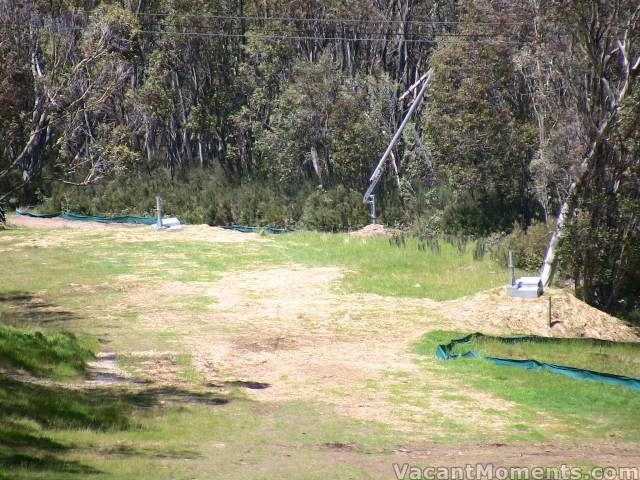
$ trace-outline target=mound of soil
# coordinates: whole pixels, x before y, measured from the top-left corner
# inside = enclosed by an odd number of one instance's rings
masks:
[[[545,289],[544,295],[536,299],[527,299],[508,297],[503,286],[479,293],[473,296],[441,303],[438,309],[440,314],[450,320],[456,328],[466,331],[477,331],[493,334],[532,334],[557,337],[585,337],[621,341],[638,341],[638,329],[619,319],[597,309],[578,299],[567,290],[557,289]],[[551,324],[548,316],[549,298],[551,298]]]
[[[175,240],[190,241],[199,241],[217,243],[241,243],[247,241],[270,241],[256,233],[243,233],[216,227],[211,227],[205,224],[197,225],[184,225],[181,230],[171,231],[155,231],[151,226],[147,225],[116,223],[111,224],[92,221],[74,221],[57,218],[38,218],[9,214],[8,219],[9,224],[23,227],[48,229],[53,228],[65,228],[64,233],[58,233],[54,236],[47,237],[46,240],[40,239],[29,240],[29,244],[41,247],[55,246],[73,241],[73,230],[101,230],[114,233],[117,241],[124,242],[146,241],[170,238]]]
[[[383,225],[379,224],[370,224],[357,231],[351,232],[351,235],[359,237],[387,236],[390,234]]]

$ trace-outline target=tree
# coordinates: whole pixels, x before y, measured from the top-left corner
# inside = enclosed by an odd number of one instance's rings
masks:
[[[261,136],[257,138],[257,147],[279,178],[290,181],[313,177],[317,183],[324,185],[339,183],[360,188],[365,184],[367,175],[374,161],[384,149],[387,138],[385,125],[389,110],[390,84],[384,76],[379,80],[358,75],[351,77],[343,74],[326,53],[317,63],[301,62],[294,66],[292,78],[276,101],[270,118],[269,127],[262,130]]]
[[[572,216],[576,205],[576,194],[598,179],[603,170],[598,165],[606,170],[612,156],[619,155],[611,145],[616,141],[612,134],[620,120],[620,113],[628,107],[627,99],[640,72],[640,6],[625,1],[605,2],[592,1],[558,5],[553,2],[546,11],[552,21],[563,25],[567,31],[572,33],[570,46],[574,55],[574,61],[564,66],[561,71],[572,98],[576,103],[581,130],[584,140],[584,154],[574,162],[572,180],[557,217],[556,228],[549,242],[541,274],[544,284],[548,285],[552,282],[557,262],[556,254],[566,225]]]
[[[135,20],[125,11],[114,8],[99,9],[86,21],[71,13],[63,13],[45,28],[45,18],[37,11],[32,11],[28,5],[20,7],[4,2],[1,7],[16,25],[23,25],[18,34],[11,29],[3,31],[4,35],[18,37],[13,39],[20,47],[16,52],[21,59],[22,79],[26,84],[22,94],[25,101],[31,104],[30,111],[21,113],[30,119],[28,130],[19,136],[23,145],[10,144],[5,151],[4,164],[0,174],[0,185],[11,176],[14,180],[0,196],[0,202],[30,182],[46,168],[54,178],[73,183],[76,176],[83,175],[80,183],[86,185],[100,177],[119,168],[123,158],[121,149],[115,155],[109,141],[100,143],[96,122],[108,123],[109,109],[114,107],[114,96],[130,75],[129,58],[132,52],[136,33]],[[25,78],[27,56],[30,64],[30,78]],[[75,28],[81,28],[82,34],[80,41],[76,39]],[[22,172],[20,181],[15,181],[16,172]]]
[[[425,134],[442,182],[445,182],[452,196],[445,220],[449,230],[482,235],[492,231],[509,229],[515,220],[527,225],[533,216],[530,164],[535,146],[535,129],[522,76],[515,67],[516,49],[507,42],[508,36],[492,36],[492,42],[461,44],[444,44],[430,57],[434,73],[428,96],[425,118]],[[469,9],[462,18],[469,22],[486,22],[502,15],[496,9],[499,5],[490,5],[486,2],[470,2]],[[470,24],[465,33],[481,34],[476,25]]]

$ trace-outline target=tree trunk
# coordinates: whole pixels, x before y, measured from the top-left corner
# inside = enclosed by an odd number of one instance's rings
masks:
[[[557,250],[561,241],[565,224],[568,218],[569,210],[569,204],[574,190],[576,186],[576,182],[573,182],[569,190],[569,195],[563,204],[557,219],[556,226],[548,245],[541,272],[541,278],[543,285],[547,287],[550,286],[553,281],[556,270],[557,260]]]
[[[323,176],[323,169],[319,159],[317,151],[315,147],[311,147],[310,152],[310,156],[313,167],[319,181],[322,182]]]
[[[400,192],[401,188],[400,180],[395,156],[392,150],[390,153],[390,161],[392,169],[392,175],[394,179],[399,192]]]

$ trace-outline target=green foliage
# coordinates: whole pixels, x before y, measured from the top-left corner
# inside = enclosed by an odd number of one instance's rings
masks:
[[[450,191],[448,206],[444,216],[447,231],[454,233],[484,235],[490,232],[507,228],[516,220],[528,224],[533,215],[531,208],[532,200],[528,187],[530,180],[529,165],[536,140],[535,126],[527,110],[526,97],[517,93],[515,86],[522,80],[517,71],[511,56],[515,54],[508,46],[496,44],[477,47],[444,45],[434,53],[431,64],[434,70],[428,97],[425,126],[428,147],[438,168],[438,177]]]
[[[498,233],[490,236],[487,240],[487,248],[492,259],[501,265],[507,265],[509,249],[513,252],[514,267],[530,272],[538,271],[541,267],[543,262],[549,240],[554,228],[553,224],[548,225],[543,222],[535,222],[525,230],[519,223],[514,224],[512,231],[508,234],[504,234]]]
[[[92,352],[80,345],[74,334],[66,333],[58,333],[44,334],[38,331],[32,332],[23,331],[0,325],[0,365],[4,368],[21,370],[33,375],[57,378],[74,377],[84,374],[86,370],[85,361],[93,357]]]
[[[628,218],[621,218],[616,222],[595,220],[603,213],[620,215],[621,212],[608,212],[604,202],[600,202],[597,207],[586,208],[578,212],[567,228],[566,236],[559,252],[561,266],[574,280],[578,297],[597,307],[623,315],[627,315],[630,319],[637,320],[640,307],[640,236],[636,223],[635,230],[629,230]]]
[[[624,316],[636,322],[640,320],[640,188],[640,130],[637,125],[640,114],[640,79],[635,79],[633,94],[628,98],[611,139],[611,144],[601,148],[597,162],[590,166],[584,184],[573,200],[574,214],[570,219],[559,254],[560,263],[563,269],[574,280],[577,296],[598,308]]]
[[[367,221],[367,216],[360,193],[346,188],[341,185],[333,189],[324,190],[321,186],[307,198],[300,223],[307,228],[328,231],[351,230],[365,225]]]
[[[300,61],[294,65],[292,78],[286,85],[275,103],[269,129],[263,129],[256,140],[256,148],[273,169],[271,173],[281,180],[294,181],[307,177],[315,177],[319,183],[338,183],[348,186],[362,187],[372,162],[384,149],[387,138],[381,134],[385,129],[385,119],[389,113],[390,81],[382,74],[377,80],[370,76],[355,75],[349,78],[339,70],[328,54],[324,54],[317,62]]]
[[[409,230],[422,240],[432,240],[441,238],[444,233],[443,211],[445,207],[444,199],[445,195],[441,189],[433,189],[425,190],[416,194],[407,195],[408,199],[405,204],[407,207],[407,222],[410,226]]]
[[[303,185],[294,191],[284,189],[274,181],[249,178],[240,183],[228,180],[219,169],[212,168],[207,170],[193,171],[172,179],[168,172],[158,171],[152,176],[125,177],[106,183],[94,186],[87,190],[58,185],[53,188],[42,207],[42,211],[53,212],[67,209],[84,214],[96,214],[123,213],[145,215],[155,215],[155,195],[161,195],[166,215],[175,215],[187,223],[206,223],[212,225],[245,224],[260,226],[293,226],[299,221],[307,195],[311,190],[311,186]]]

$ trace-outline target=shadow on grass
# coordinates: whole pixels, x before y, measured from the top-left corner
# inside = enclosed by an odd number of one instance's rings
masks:
[[[60,310],[58,306],[45,301],[40,297],[30,292],[18,291],[12,291],[8,292],[0,293],[0,303],[4,308],[0,309],[0,323],[19,328],[41,326],[53,323],[58,323],[70,321],[79,318],[76,314],[70,311]]]
[[[252,381],[241,381],[231,381],[225,382],[225,385],[235,386],[237,387],[250,389],[255,390],[259,390],[269,388],[271,385],[267,383]]]
[[[112,455],[117,455],[131,457],[144,457],[151,458],[174,459],[178,460],[187,459],[193,459],[200,458],[204,455],[197,451],[186,449],[167,448],[161,449],[150,447],[139,447],[128,445],[119,444],[101,451],[103,454]]]
[[[0,375],[0,477],[15,468],[24,469],[42,473],[54,472],[83,477],[101,472],[90,466],[60,458],[70,448],[80,448],[76,445],[65,445],[47,436],[43,429],[60,430],[88,429],[99,431],[118,431],[144,428],[141,424],[134,420],[135,414],[161,405],[200,404],[216,406],[228,403],[229,399],[213,393],[193,392],[175,387],[141,387],[137,389],[113,388],[69,388],[56,384],[45,384],[20,381]],[[176,457],[193,458],[195,452],[164,451],[160,449],[153,452],[153,456],[172,458]],[[149,452],[132,447],[129,452],[109,451],[104,453],[148,456]]]

